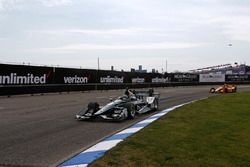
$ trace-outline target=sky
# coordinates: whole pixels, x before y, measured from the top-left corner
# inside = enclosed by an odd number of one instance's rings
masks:
[[[86,68],[97,69],[99,57],[100,69],[109,69],[113,65],[115,70],[130,70],[130,68],[138,68],[138,65],[142,65],[143,69],[173,72],[176,71],[186,71],[204,67],[237,62],[250,64],[250,0],[153,0],[128,0],[124,1],[118,0],[0,0],[0,63],[21,63],[39,65],[48,65],[81,68]]]

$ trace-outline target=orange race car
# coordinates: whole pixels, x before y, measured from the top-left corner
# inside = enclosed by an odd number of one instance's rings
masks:
[[[209,92],[212,93],[231,93],[236,92],[237,88],[238,87],[234,84],[224,84],[224,85],[217,88],[211,88]]]

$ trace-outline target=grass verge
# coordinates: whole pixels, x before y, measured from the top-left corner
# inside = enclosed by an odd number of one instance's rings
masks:
[[[227,167],[234,166],[250,166],[250,93],[237,93],[221,95],[186,105],[169,113],[139,132],[129,138],[110,151],[107,152],[105,156],[94,162],[90,167],[115,166],[135,167],[146,166],[148,167],[167,166],[223,166]]]

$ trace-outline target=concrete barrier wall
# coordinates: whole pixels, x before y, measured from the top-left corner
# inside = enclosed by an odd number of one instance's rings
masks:
[[[48,67],[18,65],[0,64],[0,95],[32,94],[37,93],[60,92],[82,91],[95,90],[123,89],[127,87],[132,88],[137,88],[160,87],[201,85],[220,84],[225,82],[230,83],[243,84],[250,83],[250,75],[225,75],[222,77],[206,75],[201,81],[201,75],[184,73],[167,73],[163,74],[157,73],[145,73],[125,72],[101,70],[79,69],[70,68]],[[217,82],[216,78],[221,78]]]

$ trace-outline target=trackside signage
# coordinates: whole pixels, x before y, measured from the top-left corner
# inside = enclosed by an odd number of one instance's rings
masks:
[[[225,82],[225,74],[200,74],[200,80],[199,78],[200,82]]]
[[[142,78],[136,77],[138,78],[132,78],[131,81],[132,79],[132,83],[144,83],[146,81],[144,80],[146,79]]]
[[[133,85],[138,84],[150,83],[155,84],[182,83],[195,83],[202,82],[200,83],[211,82],[250,82],[250,75],[244,74],[232,74],[228,75],[222,74],[202,74],[180,73],[167,73],[163,74],[157,73],[146,73],[126,72],[114,71],[102,70],[80,69],[67,68],[53,67],[40,67],[36,66],[16,65],[0,64],[0,87],[6,85],[19,85],[21,90],[21,85],[48,85],[52,85],[56,87],[58,85],[86,85],[86,88],[93,84],[104,84],[102,85],[111,84],[128,84],[132,83]],[[39,89],[43,87],[34,87],[34,89]]]
[[[249,75],[226,75],[226,81],[236,82],[240,82],[249,81],[250,79]]]
[[[152,78],[152,83],[166,83],[170,81],[171,80],[167,77],[168,78],[165,78],[161,77],[163,78],[156,77],[154,78]]]
[[[0,84],[4,85],[7,84],[45,84],[46,82],[46,74],[41,75],[43,76],[39,76],[32,74],[28,73],[27,75],[19,75],[16,73],[11,73],[8,75],[0,75]]]
[[[175,82],[198,82],[198,75],[194,74],[174,74],[172,80],[170,81]]]
[[[107,76],[105,77],[100,77],[100,83],[123,83],[124,79],[123,77],[119,77],[115,76],[113,77]]]
[[[81,84],[88,83],[88,77],[80,77],[76,75],[73,77],[64,77],[64,83],[67,84]]]

